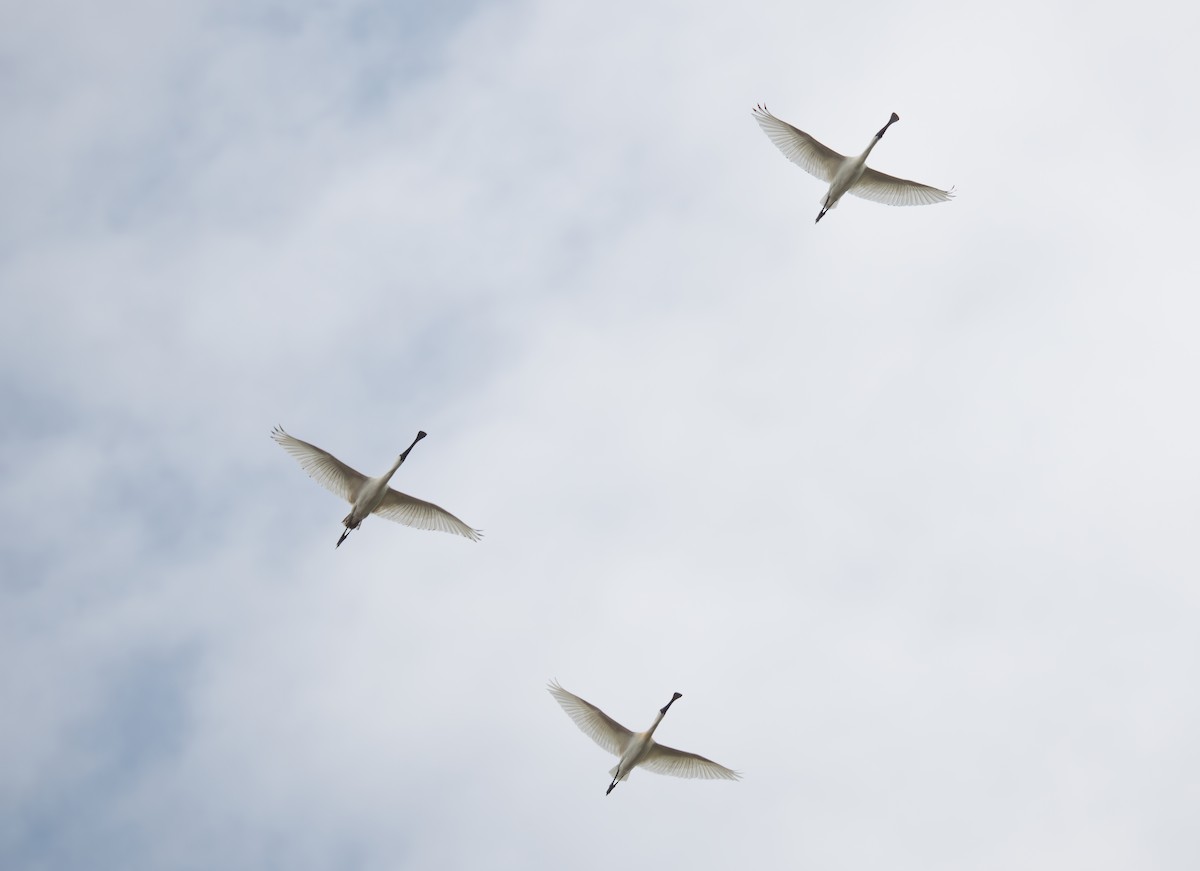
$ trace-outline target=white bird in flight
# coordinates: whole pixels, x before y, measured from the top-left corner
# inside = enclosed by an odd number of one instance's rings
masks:
[[[438,506],[389,488],[387,483],[403,463],[417,442],[426,437],[425,431],[419,431],[413,442],[396,460],[389,470],[377,477],[369,478],[314,445],[293,437],[277,426],[272,432],[272,438],[296,459],[310,476],[329,491],[351,503],[351,511],[342,522],[346,528],[334,547],[339,547],[352,530],[357,529],[365,518],[372,513],[401,524],[420,529],[450,532],[478,542],[483,533],[468,526],[456,517]]]
[[[893,111],[888,122],[875,135],[861,155],[847,157],[827,147],[808,134],[772,115],[763,104],[752,110],[755,119],[766,134],[787,158],[815,177],[829,184],[817,222],[847,193],[869,200],[893,206],[923,205],[947,201],[954,196],[954,189],[947,191],[908,180],[897,178],[866,167],[866,159],[891,125],[900,119]]]
[[[618,783],[627,779],[633,768],[640,766],[654,773],[694,779],[740,779],[741,774],[696,754],[677,750],[655,742],[652,735],[671,706],[682,695],[677,692],[659,712],[651,726],[644,732],[634,733],[609,717],[597,707],[564,689],[556,682],[550,682],[548,689],[575,724],[604,750],[619,757],[618,763],[609,773],[613,779],[606,791],[607,796]]]

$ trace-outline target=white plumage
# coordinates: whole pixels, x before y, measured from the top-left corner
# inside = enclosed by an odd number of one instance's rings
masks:
[[[483,536],[481,532],[470,527],[441,507],[389,488],[388,483],[417,442],[427,435],[420,431],[413,442],[396,460],[390,469],[381,476],[369,478],[320,448],[289,435],[279,426],[272,431],[272,438],[299,462],[303,469],[319,484],[353,505],[343,522],[345,529],[335,546],[340,546],[351,530],[358,528],[364,518],[372,513],[401,524],[420,529],[449,532],[477,541]]]
[[[868,156],[890,126],[900,119],[895,113],[874,137],[862,154],[855,156],[844,156],[824,145],[808,134],[774,116],[761,104],[753,109],[753,115],[766,135],[787,158],[810,174],[830,185],[817,218],[818,223],[828,210],[835,208],[841,197],[847,192],[858,197],[892,206],[906,206],[930,204],[947,201],[955,195],[953,189],[948,191],[881,173],[864,165]]]
[[[640,766],[654,773],[693,779],[740,779],[740,773],[693,753],[678,750],[655,742],[652,735],[670,707],[682,695],[677,692],[659,712],[651,726],[644,732],[635,733],[615,721],[597,707],[564,689],[556,682],[551,682],[547,689],[580,729],[602,748],[611,754],[619,757],[618,763],[608,772],[613,779],[606,792],[610,793],[620,781],[626,780],[633,768]]]

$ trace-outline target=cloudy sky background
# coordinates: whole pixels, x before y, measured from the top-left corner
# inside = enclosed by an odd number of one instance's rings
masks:
[[[1198,868],[1200,589],[1195,230],[1197,11],[1166,2],[1127,7],[1015,2],[985,9],[946,2],[862,5],[632,3],[142,2],[5,4],[0,11],[0,190],[0,477],[0,865],[7,869],[782,868],[845,869]],[[375,475],[423,428],[429,432],[393,483],[486,530],[481,544],[370,519],[335,551],[344,509],[268,438],[276,423]],[[813,227],[823,186],[781,157],[749,115],[757,101],[844,153],[860,151],[893,110],[902,116],[872,157],[878,169],[960,192],[952,204],[899,210],[851,198]],[[679,781],[639,772],[606,799],[608,757],[577,731],[543,688],[550,677],[639,730],[675,690],[684,693],[656,737],[745,772],[741,783]]]

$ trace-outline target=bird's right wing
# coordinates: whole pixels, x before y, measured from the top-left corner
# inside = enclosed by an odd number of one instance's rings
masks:
[[[953,189],[946,191],[912,181],[891,176],[867,167],[859,180],[848,191],[852,195],[872,201],[893,206],[907,206],[931,204],[951,200],[954,195]]]
[[[654,773],[684,778],[699,779],[722,779],[737,780],[741,777],[740,773],[696,754],[678,750],[661,744],[655,743],[641,762],[641,766]]]
[[[772,115],[765,106],[756,106],[752,113],[764,132],[787,158],[810,174],[827,183],[831,182],[845,157],[824,145],[808,134]]]
[[[291,436],[277,426],[271,433],[272,438],[299,462],[303,469],[317,482],[331,492],[351,503],[366,480],[365,476],[342,462],[327,452],[311,444]]]
[[[555,681],[548,684],[548,690],[568,715],[583,732],[590,737],[602,748],[613,755],[620,756],[628,744],[633,733],[602,712],[599,708],[567,691]]]
[[[483,533],[471,527],[441,507],[405,494],[389,487],[379,505],[373,513],[393,521],[418,529],[442,531],[461,535],[473,541],[479,541]]]

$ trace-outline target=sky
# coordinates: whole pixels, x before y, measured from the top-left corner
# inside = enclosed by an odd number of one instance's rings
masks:
[[[50,0],[0,6],[0,410],[0,867],[17,870],[490,868],[1116,869],[1200,867],[1194,812],[1200,801],[1200,549],[1196,214],[1185,193],[1196,188],[1196,10],[1180,4],[908,4],[448,2]],[[392,485],[442,506],[486,533],[481,543],[370,519],[335,550],[345,509],[269,439],[275,424],[374,475],[426,430]],[[842,153],[858,153],[894,110],[901,118],[871,155],[872,167],[958,192],[951,204],[895,209],[850,197],[814,226],[824,186],[781,156],[750,116],[757,102]],[[740,783],[683,781],[639,771],[605,798],[612,759],[577,730],[544,689],[552,678],[635,730],[680,691],[655,738],[743,772]]]

